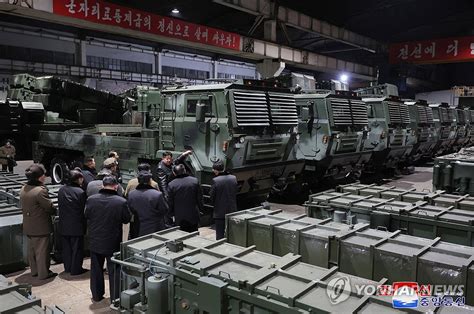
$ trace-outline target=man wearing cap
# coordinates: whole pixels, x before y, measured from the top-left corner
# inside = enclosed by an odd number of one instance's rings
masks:
[[[122,238],[122,225],[130,222],[131,216],[127,203],[125,199],[117,195],[118,184],[117,179],[113,176],[106,176],[103,180],[103,187],[98,193],[89,197],[86,202],[85,211],[89,233],[89,243],[91,259],[91,269],[90,286],[93,300],[98,302],[102,300],[105,292],[103,273],[104,262],[107,261],[107,268],[109,276],[109,285],[111,302],[118,298],[119,294],[119,281],[120,275],[116,264],[112,263],[111,260],[113,253],[119,251]]]
[[[104,188],[103,187],[103,178],[107,176],[113,176],[113,175],[112,171],[106,168],[103,168],[97,175],[97,179],[93,181],[92,181],[88,184],[86,192],[88,197],[99,193],[100,189]],[[119,185],[118,188],[117,192],[119,196],[123,196],[123,189],[121,185]]]
[[[65,272],[69,273],[73,276],[83,274],[86,270],[82,268],[83,258],[84,236],[86,228],[86,223],[84,214],[84,210],[87,197],[85,192],[82,188],[84,177],[79,167],[69,172],[69,183],[61,187],[58,192],[59,228],[62,240],[62,255]]]
[[[168,184],[168,191],[169,195],[168,200],[170,215],[175,217],[175,224],[180,226],[180,229],[187,232],[193,232],[198,230],[199,220],[199,212],[203,209],[202,196],[202,192],[199,184],[197,178],[187,175],[186,170],[183,164],[180,164],[173,167],[173,174],[176,178]]]
[[[225,230],[225,215],[237,210],[236,198],[238,187],[236,176],[232,175],[224,170],[224,165],[222,161],[218,161],[213,164],[213,170],[215,177],[213,178],[210,193],[210,202],[213,206],[213,217],[215,222],[216,232],[216,240],[224,238]]]
[[[130,226],[130,237],[131,239],[159,231],[165,229],[165,216],[169,210],[162,193],[151,186],[152,178],[151,172],[141,170],[138,175],[138,185],[135,190],[131,191],[128,197],[128,204],[133,216],[133,220]]]
[[[131,191],[135,190],[139,184],[139,182],[138,178],[132,178],[128,183],[123,196],[127,197]],[[138,166],[138,174],[142,171],[150,172],[151,168],[149,164],[147,163],[143,163],[139,165]],[[157,182],[155,182],[152,178],[150,184],[154,189],[159,189]]]
[[[27,236],[28,242],[28,259],[32,276],[44,280],[58,275],[49,270],[50,264],[50,235],[53,230],[52,221],[52,217],[55,213],[55,209],[52,202],[49,198],[48,191],[44,184],[46,177],[45,175],[46,171],[43,165],[39,164],[33,164],[26,169],[25,174],[28,180],[27,184],[23,186],[20,192],[20,204],[23,214],[23,234]]]
[[[119,164],[119,156],[117,152],[115,151],[110,151],[108,155],[109,158],[114,158],[115,160],[116,167],[114,175],[115,175],[119,183],[122,183],[122,179]]]

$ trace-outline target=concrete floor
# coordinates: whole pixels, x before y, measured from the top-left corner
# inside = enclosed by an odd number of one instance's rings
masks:
[[[112,312],[109,308],[110,301],[108,297],[108,283],[107,276],[105,276],[106,286],[106,298],[100,302],[92,302],[89,286],[89,272],[79,276],[72,277],[64,273],[64,269],[62,264],[51,266],[51,270],[60,274],[56,277],[45,281],[41,281],[36,278],[31,277],[29,269],[6,275],[9,279],[19,283],[27,283],[33,286],[32,292],[38,298],[42,298],[42,305],[56,305],[64,311],[68,313],[105,313]],[[396,186],[402,188],[415,188],[419,191],[428,190],[432,190],[432,169],[428,166],[416,168],[414,173],[397,179],[387,180],[386,185]],[[297,214],[305,214],[304,206],[281,204],[272,204],[272,207],[281,209],[286,212],[291,212]],[[200,235],[210,238],[215,238],[215,231],[207,226],[199,229]],[[15,168],[15,172],[24,173],[24,170],[31,162],[19,162],[19,167]],[[88,258],[84,260],[84,267],[90,270],[90,262]],[[124,238],[128,232],[128,228],[124,228]]]

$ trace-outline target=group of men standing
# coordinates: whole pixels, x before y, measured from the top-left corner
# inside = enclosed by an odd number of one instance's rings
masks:
[[[78,168],[70,171],[68,183],[58,191],[59,231],[61,235],[64,267],[65,271],[71,275],[79,275],[87,271],[82,266],[83,259],[84,237],[87,229],[91,261],[90,285],[93,301],[102,301],[105,292],[103,263],[107,264],[111,300],[118,298],[119,273],[115,264],[111,262],[113,253],[119,251],[122,238],[122,225],[130,222],[129,238],[135,238],[165,229],[173,225],[179,226],[181,230],[192,232],[198,230],[200,213],[203,207],[203,198],[201,189],[197,179],[187,173],[184,161],[192,152],[186,151],[173,161],[171,152],[166,152],[158,166],[154,181],[149,164],[139,164],[137,178],[130,180],[124,192],[121,186],[117,152],[111,152],[98,173],[95,169],[95,160],[91,157],[85,158],[82,169]],[[33,164],[25,171],[29,182],[23,188],[20,195],[24,218],[24,231],[29,240],[28,253],[32,275],[44,279],[57,275],[49,271],[49,237],[52,232],[51,215],[55,214],[55,209],[48,197],[48,193],[44,183],[46,171],[42,165]],[[214,217],[216,224],[216,239],[224,238],[225,229],[224,219],[225,214],[236,210],[237,178],[224,171],[224,164],[219,161],[213,164],[213,170],[216,176],[213,180],[210,196],[211,202],[214,207]]]

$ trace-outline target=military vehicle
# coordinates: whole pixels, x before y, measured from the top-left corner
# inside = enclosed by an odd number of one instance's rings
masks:
[[[407,127],[410,121],[408,107],[398,98],[398,89],[395,85],[389,84],[383,84],[357,89],[357,93],[367,105],[368,114],[369,130],[368,136],[364,146],[366,150],[373,149],[373,153],[370,161],[364,170],[366,174],[381,174],[383,170],[392,170],[398,167],[402,162],[404,163],[411,152],[412,146],[407,144]]]
[[[367,170],[377,173],[382,170],[387,169],[394,169],[407,159],[411,152],[412,146],[407,144],[407,127],[410,121],[408,106],[401,101],[397,96],[368,96],[363,96],[363,101],[367,104],[367,108],[369,117],[369,134],[364,146],[366,150],[373,149],[372,157],[368,165]]]
[[[423,158],[431,158],[431,154],[437,143],[437,134],[434,125],[433,114],[432,110],[424,100],[413,101],[413,100],[404,101],[408,106],[409,110],[410,122],[408,131],[407,145],[412,145],[413,147],[409,157],[411,162],[415,162],[420,160]]]
[[[145,87],[140,87],[135,91],[138,110],[142,115],[141,124],[99,124],[92,128],[69,130],[65,132],[40,132],[39,139],[35,144],[38,153],[34,158],[47,166],[54,182],[63,182],[67,168],[85,156],[92,155],[99,161],[107,156],[108,152],[113,149],[119,152],[121,173],[125,184],[136,175],[136,168],[139,162],[147,162],[156,166],[160,160],[164,151],[171,151],[175,157],[185,150],[192,149],[193,153],[186,162],[189,171],[198,178],[204,189],[205,196],[213,177],[212,164],[218,160],[224,161],[227,169],[237,176],[239,187],[239,201],[244,202],[250,198],[254,203],[263,200],[274,185],[280,189],[293,181],[302,171],[304,161],[296,159],[296,155],[293,149],[297,136],[297,114],[294,96],[285,89],[280,89],[273,86],[264,86],[265,82],[246,81],[241,84],[221,84],[186,86],[173,86],[160,89]]]
[[[461,108],[460,108],[451,109],[454,111],[456,124],[456,139],[454,143],[453,142],[454,151],[457,151],[466,145],[469,141],[470,140],[468,136],[468,120],[470,117],[470,113],[465,110]]]
[[[433,156],[437,156],[442,155],[450,151],[453,147],[453,145],[456,140],[456,122],[452,120],[452,110],[451,112],[448,103],[441,103],[439,104],[429,104],[430,108],[432,108],[434,125],[437,131],[437,143],[433,149]]]
[[[31,141],[37,140],[39,130],[61,131],[73,128],[81,128],[92,126],[97,123],[115,123],[120,122],[125,111],[125,98],[106,92],[97,90],[78,83],[52,76],[36,77],[26,74],[18,74],[13,76],[13,82],[8,92],[6,100],[0,102],[0,140],[12,139],[16,147],[18,159],[32,159]]]
[[[309,183],[310,187],[314,187],[321,183],[324,178],[340,179],[360,170],[370,159],[373,150],[363,150],[364,141],[367,137],[367,130],[368,118],[366,105],[355,93],[347,91],[318,90],[311,93],[296,94],[295,98],[298,109],[299,119],[299,140],[296,146],[297,158],[305,161],[304,181]]]

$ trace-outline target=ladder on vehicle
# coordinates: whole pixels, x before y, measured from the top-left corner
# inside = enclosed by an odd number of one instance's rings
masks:
[[[159,125],[160,129],[160,143],[161,149],[166,150],[175,150],[176,145],[175,138],[175,124],[176,116],[177,98],[177,94],[165,99],[161,108],[161,116]]]

